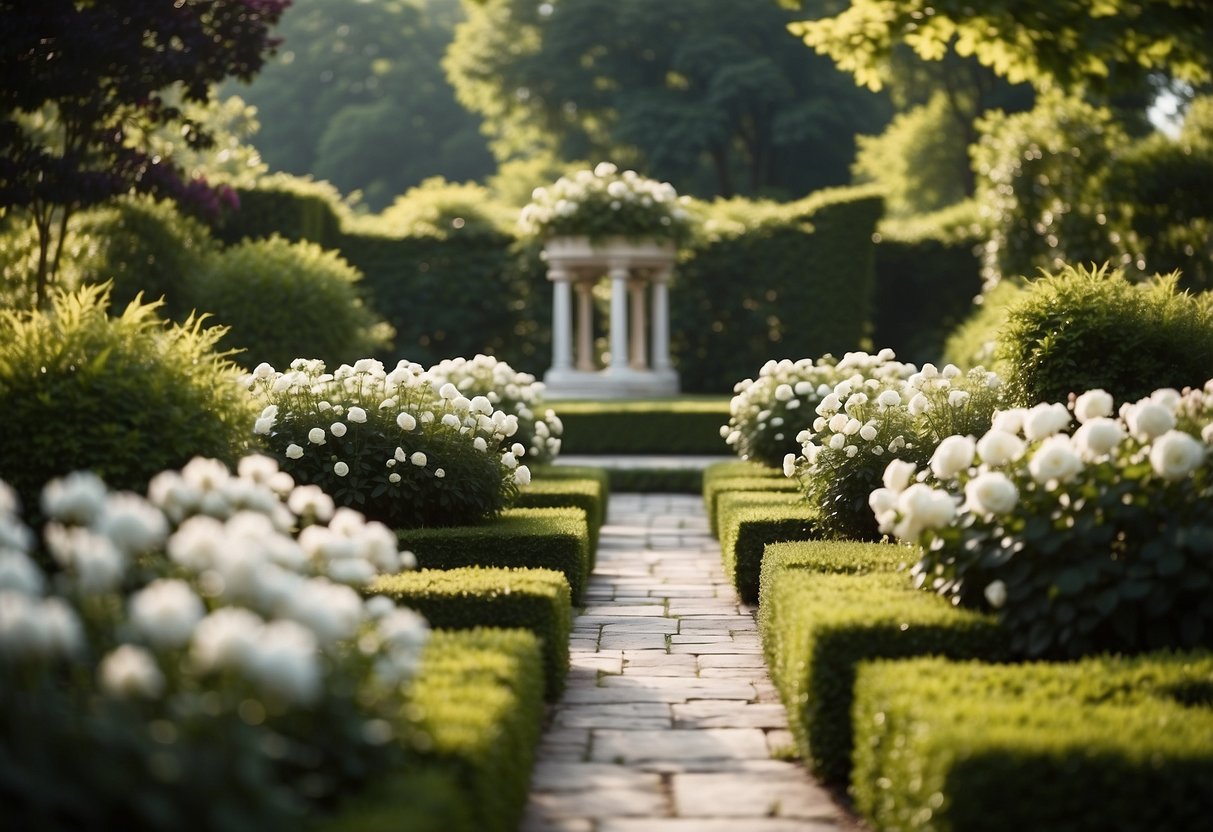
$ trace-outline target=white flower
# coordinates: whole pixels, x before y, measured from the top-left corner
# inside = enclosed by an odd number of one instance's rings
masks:
[[[88,525],[99,514],[107,495],[107,490],[103,481],[96,474],[86,471],[79,471],[51,481],[44,488],[41,495],[42,510],[50,518],[73,524]]]
[[[1161,388],[1152,392],[1149,398],[1152,402],[1160,405],[1173,412],[1176,408],[1181,398],[1179,391],[1172,388]]]
[[[841,433],[836,433],[831,435],[828,442],[828,446],[833,450],[840,450],[846,446],[846,437]]]
[[[440,467],[435,469],[434,474],[435,478],[444,478],[446,474],[445,470]]]
[[[883,408],[895,407],[901,404],[902,400],[901,396],[897,391],[889,389],[881,392],[877,399],[878,405]]]
[[[1029,471],[1035,481],[1042,484],[1055,480],[1061,482],[1069,481],[1083,469],[1083,463],[1072,447],[1071,439],[1064,435],[1054,435],[1047,438],[1036,451],[1029,462]]]
[[[1018,434],[1023,428],[1024,417],[1027,411],[1023,408],[1014,408],[1003,411],[996,411],[992,418],[992,426],[995,430],[1012,434]]]
[[[525,449],[522,444],[515,442],[517,443],[513,443],[510,450],[517,457],[521,457],[525,455]]]
[[[1071,420],[1069,411],[1061,403],[1043,403],[1030,408],[1025,414],[1023,420],[1023,429],[1025,437],[1029,440],[1043,439],[1058,433],[1068,427]]]
[[[1013,510],[1018,501],[1018,490],[1012,481],[1002,472],[988,471],[977,475],[965,485],[965,495],[967,504],[971,509],[986,514],[1004,514]]]
[[[452,413],[447,413],[442,416],[440,423],[448,427],[457,428],[461,426],[461,421],[458,416]]]
[[[397,415],[396,421],[399,427],[405,431],[411,431],[415,429],[417,425],[417,420],[410,413],[402,412]]]
[[[345,424],[341,422],[335,422],[330,425],[329,431],[334,437],[341,438],[347,433],[347,428]]]
[[[254,426],[254,433],[260,435],[267,435],[271,432],[276,420],[273,418],[261,417],[256,420]]]
[[[388,481],[393,484],[398,484],[401,480],[401,474],[392,472],[394,473],[389,474]]]
[[[206,611],[202,601],[184,581],[172,579],[158,579],[132,596],[129,603],[131,625],[149,643],[158,648],[169,648],[182,647],[190,641],[196,626],[205,616]]]
[[[86,594],[105,593],[117,587],[125,573],[126,561],[121,551],[108,537],[79,527],[66,528],[57,524],[48,524],[44,530],[44,538],[47,548],[54,559],[73,573],[78,588]]]
[[[40,595],[44,588],[45,576],[31,558],[22,551],[0,547],[0,591],[10,590],[33,596]]]
[[[917,393],[912,397],[907,406],[908,411],[911,415],[916,416],[920,415],[930,409],[930,403],[928,398],[922,393]]]
[[[483,452],[487,452],[487,441],[482,437],[478,436],[473,440],[473,445],[476,450]]]
[[[902,540],[913,541],[925,529],[938,529],[947,526],[955,516],[955,503],[950,495],[945,492],[933,489],[922,483],[914,483],[899,494],[896,509],[903,517],[894,526],[894,534]]]
[[[427,464],[427,458],[426,454],[420,451],[416,451],[411,454],[410,461],[414,466],[423,467]]]
[[[531,481],[531,474],[529,468],[524,465],[520,465],[515,469],[513,478],[515,483],[520,486],[528,485]]]
[[[1174,430],[1170,430],[1155,440],[1149,455],[1151,466],[1157,474],[1165,479],[1172,481],[1184,478],[1201,465],[1204,459],[1206,450],[1203,444],[1185,432]]]
[[[963,407],[970,400],[970,395],[967,391],[961,390],[953,390],[949,392],[948,399],[949,405],[955,408]]]
[[[944,438],[937,447],[930,461],[931,470],[939,479],[946,479],[954,476],[962,470],[967,469],[973,462],[975,451],[975,443],[972,437],[953,435]]]
[[[1095,389],[1083,393],[1076,398],[1074,405],[1074,416],[1081,425],[1097,418],[1103,418],[1111,416],[1113,412],[1113,399],[1111,395],[1102,389]]]
[[[1074,433],[1073,444],[1085,459],[1094,459],[1109,453],[1126,437],[1119,421],[1101,416],[1095,416],[1087,419]]]
[[[774,397],[777,401],[786,402],[790,400],[794,397],[794,391],[791,385],[784,383],[777,386],[775,390]]]
[[[1162,435],[1174,428],[1176,423],[1173,411],[1162,405],[1148,400],[1143,400],[1124,409],[1124,417],[1131,433],[1140,440],[1148,441]]]
[[[347,476],[349,472],[349,465],[343,461],[337,461],[333,467],[333,471],[336,476],[341,477]]]
[[[314,485],[303,485],[295,488],[287,497],[287,505],[291,512],[300,517],[306,517],[311,516],[322,522],[326,522],[333,516],[335,509],[335,504],[331,497],[318,486]]]
[[[250,646],[245,665],[246,674],[264,691],[293,703],[309,703],[315,700],[322,691],[323,677],[316,636],[306,627],[292,620],[276,620],[264,626]]]
[[[93,528],[112,542],[127,555],[135,555],[159,548],[168,536],[168,523],[163,513],[146,499],[135,494],[123,492],[107,496],[100,513],[93,521]]]
[[[195,628],[190,647],[190,656],[196,666],[203,672],[239,667],[244,663],[263,626],[263,620],[251,611],[242,607],[222,607],[207,615]]]
[[[356,406],[351,406],[345,415],[350,422],[361,424],[367,422],[367,416],[366,412],[363,408]]]
[[[976,449],[983,463],[990,466],[999,467],[1015,461],[1021,458],[1026,448],[1026,443],[1016,434],[1006,432],[993,427],[976,443]]]
[[[898,494],[899,493],[887,488],[877,488],[870,492],[868,502],[870,507],[878,519],[883,515],[890,511],[894,510],[897,504]]]
[[[984,590],[984,596],[993,608],[999,609],[1005,605],[1007,598],[1007,591],[1005,583],[1000,580],[995,580],[986,586]]]
[[[877,429],[873,424],[869,423],[862,426],[859,430],[860,437],[866,441],[871,442],[877,437],[878,433]]]
[[[260,362],[253,371],[254,378],[261,380],[265,380],[274,376],[276,371],[271,365],[265,362]]]
[[[886,467],[882,477],[883,486],[896,494],[906,489],[917,470],[913,463],[899,459],[893,459]]]
[[[308,441],[313,444],[322,445],[326,443],[326,438],[324,430],[318,427],[314,427],[308,431]]]
[[[789,453],[783,457],[783,471],[785,476],[790,478],[796,476],[796,470],[797,454]]]
[[[518,464],[517,460],[511,452],[502,453],[501,459],[502,463],[506,468],[511,469],[515,468]]]
[[[165,686],[165,678],[151,654],[143,648],[129,644],[123,644],[103,658],[98,667],[99,686],[108,695],[120,698],[138,697],[145,698],[155,698],[161,695]]]
[[[1207,444],[1213,444],[1213,422],[1208,423],[1202,429],[1201,436],[1203,441]]]
[[[286,449],[285,453],[286,457],[293,460],[301,458],[304,454],[303,448],[297,444],[291,442]]]
[[[460,395],[458,389],[455,385],[448,382],[442,385],[439,391],[439,396],[444,400],[452,400],[456,398]]]

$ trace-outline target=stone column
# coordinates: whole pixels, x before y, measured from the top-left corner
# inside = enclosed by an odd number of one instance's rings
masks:
[[[669,326],[668,283],[670,276],[670,269],[661,269],[654,274],[653,281],[652,317],[652,327],[653,369],[658,370],[667,370],[671,368],[669,349]]]
[[[592,295],[593,281],[589,280],[581,280],[575,284],[577,295],[577,370],[591,372],[596,370],[596,362],[593,352],[593,299]]]
[[[553,370],[562,371],[572,369],[572,352],[570,275],[562,268],[552,266],[548,273],[549,279],[553,281],[553,326],[552,330]]]
[[[612,262],[609,266],[608,274],[611,282],[610,328],[610,370],[619,371],[627,370],[628,365],[628,349],[629,345],[628,332],[627,286],[629,271],[626,263]]]
[[[640,279],[629,282],[629,288],[631,304],[630,317],[630,325],[631,345],[629,366],[636,370],[648,370],[648,364],[646,334],[647,325],[645,305],[645,281]]]

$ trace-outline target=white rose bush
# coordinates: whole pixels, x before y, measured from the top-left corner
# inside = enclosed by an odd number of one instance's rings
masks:
[[[330,372],[319,360],[296,359],[284,373],[263,363],[243,380],[262,412],[252,428],[285,471],[301,483],[319,486],[336,500],[396,529],[469,524],[495,516],[516,497],[518,486],[530,482],[530,470],[522,461],[528,450],[514,438],[519,428],[519,415],[498,409],[486,395],[465,396],[451,381],[437,384],[420,365],[402,360],[390,373],[377,359],[363,359]]]
[[[517,433],[502,440],[509,443],[518,442],[525,448],[527,461],[532,464],[550,464],[559,455],[564,427],[555,411],[545,406],[543,399],[545,386],[532,375],[514,370],[509,364],[491,356],[478,354],[472,359],[458,358],[446,359],[429,368],[427,376],[436,390],[450,382],[466,397],[484,396],[497,409],[517,417]]]
[[[835,368],[843,378],[816,404],[812,425],[799,434],[800,454],[790,453],[783,459],[784,474],[797,479],[808,501],[818,512],[821,529],[832,536],[861,540],[873,540],[881,536],[869,505],[869,495],[877,488],[891,459],[924,464],[941,441],[954,434],[966,434],[984,429],[998,404],[1001,385],[998,376],[979,367],[964,373],[951,364],[941,370],[928,363],[922,369],[896,360],[893,351],[885,349],[874,355],[862,352],[847,353]]]
[[[429,632],[423,618],[381,596],[364,598],[362,591],[375,576],[412,567],[412,555],[398,551],[392,530],[334,502],[315,486],[297,484],[268,457],[244,457],[235,474],[218,461],[201,458],[152,479],[146,497],[110,490],[92,473],[76,473],[49,483],[42,494],[42,514],[47,520],[40,537],[25,525],[10,488],[0,482],[0,734],[4,739],[0,775],[6,822],[17,828],[255,829],[291,827],[344,791],[409,758],[408,726],[399,716]]]
[[[917,585],[965,605],[994,609],[1006,626],[1015,648],[1026,656],[1073,657],[1097,651],[1126,651],[1213,646],[1213,397],[1213,380],[1199,390],[1162,390],[1115,410],[1112,397],[1100,389],[1084,393],[1065,405],[1054,403],[998,412],[982,437],[953,436],[941,443],[927,465],[890,464],[881,487],[869,499],[881,531],[922,547],[923,555],[912,571]]]
[[[583,236],[596,240],[617,236],[632,239],[680,239],[689,233],[691,218],[685,206],[689,200],[678,196],[672,185],[644,177],[631,170],[620,171],[613,163],[603,162],[592,168],[559,178],[553,185],[535,189],[530,203],[521,210],[518,226],[524,235],[540,237]]]

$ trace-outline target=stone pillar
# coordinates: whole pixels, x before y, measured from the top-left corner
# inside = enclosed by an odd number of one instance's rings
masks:
[[[593,352],[593,282],[589,280],[581,280],[575,284],[577,295],[577,370],[589,372],[596,370],[596,362]]]
[[[653,277],[652,326],[653,370],[667,370],[672,367],[669,353],[669,326],[668,283],[671,272],[667,269],[657,270]]]
[[[630,317],[630,332],[631,338],[629,367],[636,370],[648,370],[648,364],[646,331],[648,326],[646,317],[645,290],[646,286],[644,280],[637,279],[629,282],[629,288],[631,304]]]
[[[553,282],[553,322],[552,335],[553,363],[552,370],[569,370],[572,366],[571,298],[569,274],[562,269],[553,267],[549,271],[548,276]]]
[[[626,263],[612,262],[609,266],[608,274],[611,284],[610,327],[610,371],[625,371],[628,366],[628,305],[627,301],[629,269]]]

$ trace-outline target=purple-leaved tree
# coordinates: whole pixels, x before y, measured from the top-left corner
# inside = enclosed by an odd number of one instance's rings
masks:
[[[205,148],[211,138],[200,125],[191,121],[170,100],[207,101],[212,85],[228,77],[249,80],[278,43],[270,32],[291,0],[0,0],[0,181],[0,209],[26,211],[37,231],[39,254],[32,296],[36,305],[42,305],[55,278],[68,220],[75,211],[133,191],[172,198],[204,213],[217,211],[235,196],[227,189],[210,187],[204,180],[186,181],[180,168],[142,146],[142,138],[155,128],[176,124],[190,145]]]

